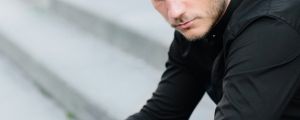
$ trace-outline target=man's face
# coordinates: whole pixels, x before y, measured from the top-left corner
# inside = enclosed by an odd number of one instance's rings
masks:
[[[228,0],[151,0],[155,8],[167,21],[170,25],[180,32],[189,40],[195,40],[204,37],[209,31],[216,22],[217,22],[224,11],[228,4],[226,4]]]

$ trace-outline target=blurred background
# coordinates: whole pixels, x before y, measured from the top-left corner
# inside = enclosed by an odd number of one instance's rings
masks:
[[[167,58],[168,49],[173,37],[173,31],[152,7],[150,0],[127,0],[125,1],[115,0],[5,0],[0,0],[0,119],[8,120],[122,120],[133,113],[138,112],[141,108],[152,95],[152,93],[156,88],[161,75],[164,70],[164,64]],[[206,94],[195,110],[190,119],[191,120],[212,120],[214,115],[214,105]]]

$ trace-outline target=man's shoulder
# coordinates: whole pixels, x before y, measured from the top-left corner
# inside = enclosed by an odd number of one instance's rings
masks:
[[[281,27],[291,30],[295,31],[294,33],[300,35],[300,13],[299,15],[300,7],[300,0],[259,0],[255,1],[251,0],[244,0],[234,13],[225,31],[224,36],[224,41],[223,39],[224,44],[225,56],[227,56],[227,53],[232,46],[232,43],[238,39],[236,38],[242,38],[239,36],[246,36],[243,34],[248,33],[248,39],[254,39],[253,35],[276,36],[275,33],[281,33],[276,35],[279,35],[288,37],[290,33],[289,31],[283,31]],[[257,33],[254,31],[262,31],[263,29],[266,33],[253,34],[245,31],[251,31]],[[268,41],[267,38],[263,41]]]
[[[285,23],[296,29],[298,31],[300,31],[300,13],[299,15],[300,7],[300,0],[255,0],[257,1],[249,0],[243,0],[239,7],[234,12],[225,32],[225,38],[232,39],[236,37],[250,25],[254,22],[261,18],[268,17]]]

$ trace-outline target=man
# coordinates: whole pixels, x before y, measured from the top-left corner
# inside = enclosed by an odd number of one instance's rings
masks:
[[[157,89],[140,112],[131,116],[126,120],[187,120],[206,91],[212,99],[217,105],[215,112],[215,120],[300,120],[300,6],[300,0],[189,0],[152,0],[153,5],[157,9],[170,25],[176,29],[174,39],[169,51],[169,58],[166,64],[166,69],[159,84]]]

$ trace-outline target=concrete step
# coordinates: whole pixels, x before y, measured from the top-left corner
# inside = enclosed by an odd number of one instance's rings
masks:
[[[67,20],[52,16],[52,14],[42,10],[38,10],[28,4],[26,4],[20,0],[3,0],[0,5],[0,50],[10,57],[25,71],[30,75],[41,88],[50,95],[68,111],[72,111],[80,120],[120,120],[125,118],[129,115],[138,111],[145,103],[155,89],[160,79],[161,71],[151,64],[136,56],[134,56],[129,52],[119,49],[115,46],[107,43],[106,37],[96,36],[96,37],[89,32],[83,31]],[[199,107],[199,111],[206,111],[199,115],[207,119],[213,117],[213,112],[205,113],[213,110],[213,104],[205,97],[203,108]],[[153,54],[151,50],[146,55]],[[120,38],[123,36],[114,36]],[[157,59],[160,57],[153,57]]]
[[[151,1],[143,0],[132,0],[128,1],[112,0],[89,0],[88,2],[85,0],[41,0],[45,2],[41,2],[40,0],[35,0],[37,5],[69,20],[69,22],[101,38],[107,42],[111,44],[144,60],[155,67],[159,69],[163,69],[163,65],[166,59],[166,54],[171,41],[173,37],[173,29],[167,25],[157,12],[152,8]]]
[[[136,112],[151,94],[148,94],[153,90],[159,79],[159,72],[155,69],[143,61],[131,56],[127,53],[114,48],[108,44],[100,40],[96,39],[91,35],[83,33],[63,20],[53,18],[40,11],[34,11],[31,7],[25,6],[16,0],[11,0],[1,3],[0,22],[0,35],[1,33],[0,49],[15,60],[28,74],[32,76],[41,87],[61,103],[68,110],[74,113],[83,120],[101,119],[106,120],[120,119],[125,118],[128,114]]]
[[[66,112],[62,109],[40,92],[38,88],[33,84],[29,77],[24,74],[22,70],[21,70],[12,62],[0,53],[0,111],[0,119],[3,120],[64,120],[69,119]]]

